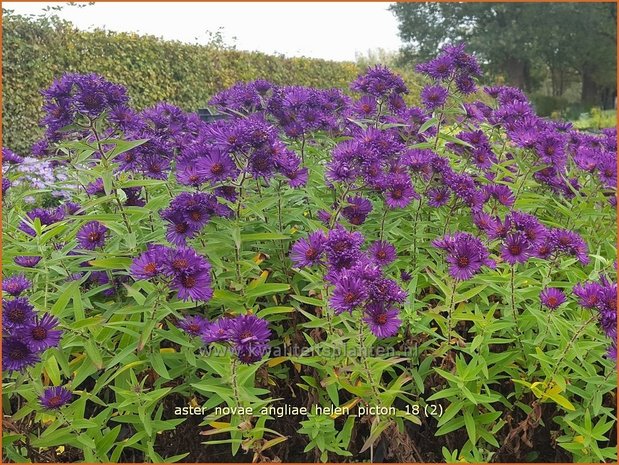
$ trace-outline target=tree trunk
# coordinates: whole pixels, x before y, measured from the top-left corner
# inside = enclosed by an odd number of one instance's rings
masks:
[[[526,64],[522,60],[512,57],[508,57],[505,62],[504,70],[506,75],[505,78],[507,83],[512,86],[517,87],[521,89],[528,90],[528,79],[527,75]]]
[[[582,72],[582,77],[581,100],[583,105],[588,109],[595,106],[600,106],[599,89],[598,85],[593,79],[590,73],[586,70]]]

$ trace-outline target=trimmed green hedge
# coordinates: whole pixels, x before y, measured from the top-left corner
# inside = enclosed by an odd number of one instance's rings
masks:
[[[126,86],[136,107],[143,108],[163,99],[191,112],[203,107],[212,95],[238,81],[246,81],[263,78],[278,84],[291,84],[318,87],[332,87],[345,88],[361,71],[357,64],[304,58],[287,58],[254,52],[246,52],[163,40],[155,37],[99,30],[92,32],[79,31],[70,23],[54,18],[29,18],[3,11],[3,145],[23,154],[27,154],[32,143],[40,137],[41,131],[38,125],[42,100],[39,90],[48,86],[55,77],[67,71],[84,73],[95,72]]]

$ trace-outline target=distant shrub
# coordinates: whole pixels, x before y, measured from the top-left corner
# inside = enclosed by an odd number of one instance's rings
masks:
[[[118,33],[101,30],[90,32],[79,31],[71,23],[55,18],[27,18],[3,9],[3,115],[3,145],[12,147],[17,152],[27,154],[32,143],[42,135],[38,129],[42,100],[39,89],[49,86],[53,79],[64,72],[97,73],[125,86],[137,108],[144,108],[162,100],[172,103],[190,112],[204,106],[211,96],[237,82],[265,78],[276,84],[291,84],[321,88],[332,87],[347,89],[348,85],[362,70],[356,63],[304,58],[287,58],[255,52],[246,52],[219,47],[187,44],[128,33]],[[415,73],[403,73],[407,83],[415,78]]]

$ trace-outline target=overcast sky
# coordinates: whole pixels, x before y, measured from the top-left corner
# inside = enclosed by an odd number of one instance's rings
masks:
[[[279,53],[289,56],[303,56],[337,60],[355,60],[356,51],[365,55],[368,50],[384,49],[392,52],[400,47],[395,16],[387,10],[389,4],[384,2],[351,3],[339,2],[302,3],[292,2],[254,2],[250,3],[214,2],[201,3],[169,2],[147,3],[121,2],[104,2],[79,8],[75,6],[65,6],[58,15],[73,22],[80,29],[103,27],[109,30],[145,33],[186,42],[207,43],[209,35],[207,31],[216,32],[222,27],[225,42],[242,50],[256,50],[268,53]],[[22,14],[39,13],[48,5],[67,5],[59,2],[40,2],[28,3],[2,2],[2,7]]]

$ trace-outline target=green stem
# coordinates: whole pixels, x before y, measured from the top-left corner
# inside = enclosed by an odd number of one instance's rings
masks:
[[[511,264],[510,269],[510,289],[511,305],[512,313],[516,330],[516,338],[524,357],[525,363],[527,363],[527,356],[522,339],[522,333],[518,324],[518,314],[515,302],[515,266]]]
[[[552,382],[561,364],[569,352],[572,346],[575,341],[589,324],[594,321],[598,317],[594,313],[585,323],[580,326],[578,330],[574,333],[572,337],[563,351],[561,356],[557,362],[551,374],[546,383],[547,386]]]
[[[457,281],[455,279],[452,286],[450,301],[448,309],[447,326],[447,341],[448,345],[451,345],[452,319],[452,315],[454,310],[454,304],[457,285]]]
[[[238,366],[238,360],[236,356],[231,356],[231,386],[233,390],[233,395],[236,408],[237,407],[243,407],[243,403],[240,397],[240,390],[238,384],[238,374],[237,370]],[[243,413],[241,416],[242,423],[248,423],[249,419],[243,408]],[[247,430],[243,429],[244,433]]]
[[[382,219],[381,222],[379,238],[382,242],[383,239],[384,233],[384,227],[387,214],[388,210],[386,207],[383,211]]]
[[[113,197],[118,207],[118,208],[126,227],[129,234],[132,234],[132,229],[129,221],[125,211],[118,195],[117,191],[117,187],[113,174],[111,177]],[[100,138],[92,120],[90,120],[90,129],[94,136],[96,141],[97,149],[101,157],[101,161],[102,161],[105,168],[109,168],[109,162],[104,152],[102,147]]]
[[[365,324],[363,320],[363,311],[359,310],[358,331],[358,335],[359,355],[365,372],[366,378],[371,387],[374,399],[376,405],[380,405],[380,396],[377,387],[370,369],[366,355],[364,340],[364,332]]]

